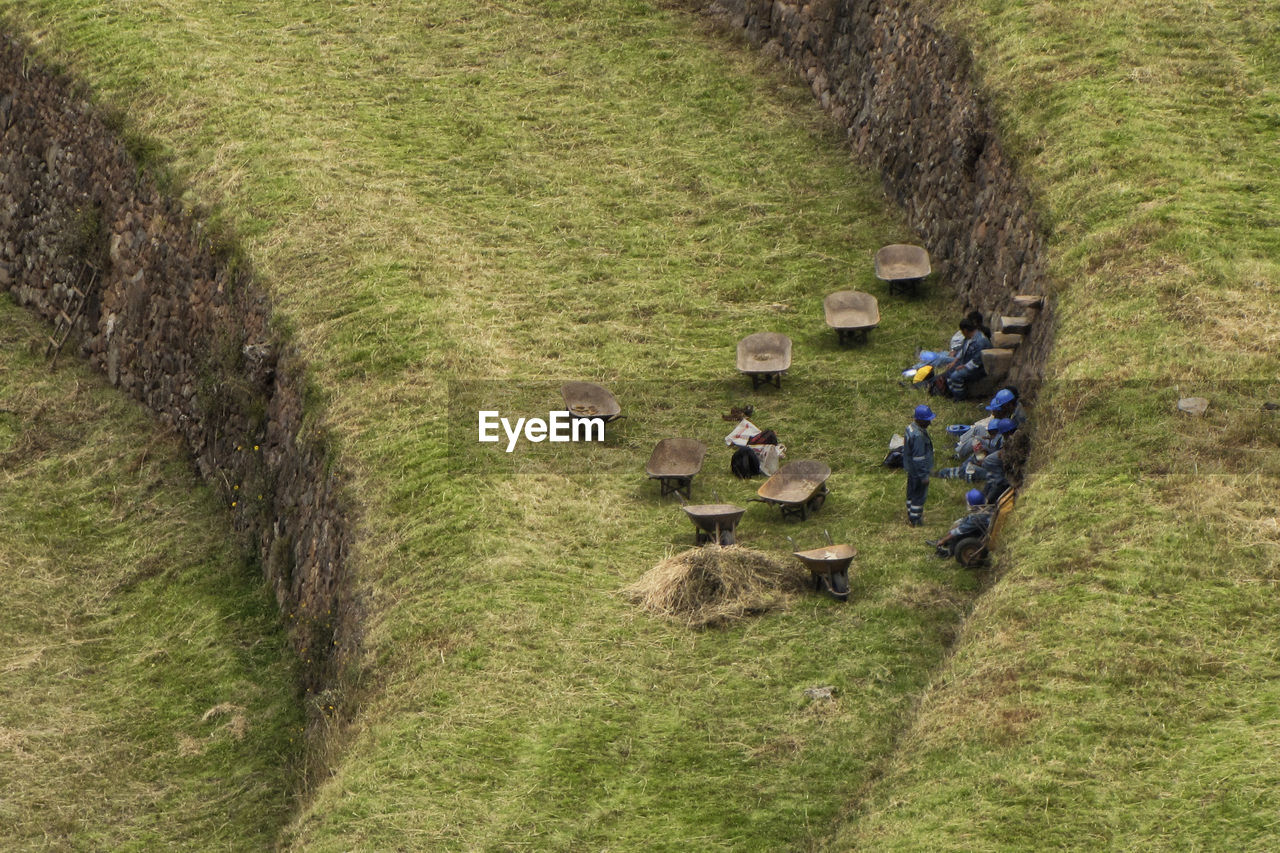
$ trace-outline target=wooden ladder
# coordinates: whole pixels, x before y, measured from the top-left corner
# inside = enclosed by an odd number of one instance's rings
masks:
[[[81,267],[75,283],[68,291],[64,305],[56,317],[54,333],[49,339],[45,352],[51,371],[55,366],[58,355],[73,331],[75,324],[82,314],[90,294],[97,283],[100,271],[98,267],[86,261]]]

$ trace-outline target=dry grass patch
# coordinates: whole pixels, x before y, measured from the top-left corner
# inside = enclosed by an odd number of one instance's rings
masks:
[[[746,617],[785,607],[792,596],[805,588],[805,578],[803,570],[757,551],[736,545],[723,547],[714,544],[692,549],[666,558],[623,592],[630,601],[645,610],[697,629],[723,626]]]

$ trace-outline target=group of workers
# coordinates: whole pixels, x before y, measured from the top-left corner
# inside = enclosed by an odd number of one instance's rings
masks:
[[[983,483],[983,488],[971,488],[965,497],[970,512],[953,523],[946,536],[929,542],[940,556],[950,556],[952,545],[968,536],[985,536],[994,513],[995,502],[1010,485],[1005,473],[1003,449],[1008,438],[1025,423],[1027,418],[1014,387],[1006,387],[999,390],[985,407],[990,416],[970,426],[952,427],[956,443],[954,452],[960,464],[935,471],[933,443],[928,430],[936,415],[926,403],[915,407],[912,421],[903,433],[902,462],[907,477],[906,492],[907,520],[911,527],[921,526],[931,476]],[[981,326],[981,316],[972,314],[962,321],[953,345],[951,359],[943,370],[947,389],[957,399],[963,398],[966,384],[982,375],[981,350],[990,347],[989,339]]]

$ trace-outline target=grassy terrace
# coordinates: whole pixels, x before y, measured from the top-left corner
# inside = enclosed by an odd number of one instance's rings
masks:
[[[820,318],[823,294],[852,286],[884,295],[869,266],[878,245],[911,237],[802,90],[761,61],[696,30],[690,18],[643,3],[325,3],[5,3],[2,9],[40,52],[89,82],[100,101],[126,112],[125,129],[145,156],[237,238],[307,350],[366,522],[355,568],[370,603],[370,630],[355,724],[332,752],[332,775],[310,793],[284,839],[310,849],[586,848],[777,849],[827,835],[844,805],[872,778],[976,594],[974,579],[934,560],[903,524],[903,480],[875,466],[917,399],[891,382],[917,344],[940,345],[959,313],[941,292],[910,304],[884,299],[884,324],[869,348],[841,351]],[[770,551],[820,544],[823,528],[861,549],[855,600],[843,607],[817,598],[729,630],[696,634],[637,613],[617,592],[692,536],[682,511],[643,479],[643,464],[657,439],[682,433],[716,444],[729,427],[719,414],[750,398],[792,452],[831,463],[833,496],[814,522],[782,525],[775,510],[753,504],[741,530],[743,542]],[[607,382],[629,413],[599,449],[544,446],[510,455],[476,444],[472,431],[480,405],[531,416],[559,407],[558,382],[572,378]],[[753,394],[732,369],[737,338],[767,328],[793,336],[797,364],[783,391]],[[728,477],[728,452],[712,450],[695,496],[744,501],[753,491]],[[938,486],[927,515],[938,527],[960,511],[960,489]],[[836,702],[810,704],[803,690],[835,685]]]
[[[0,620],[0,835],[5,849],[262,849],[270,845],[291,812],[290,788],[298,781],[303,721],[290,659],[271,595],[229,542],[231,532],[215,497],[193,474],[176,437],[158,432],[141,411],[82,366],[72,364],[51,374],[44,359],[27,354],[28,341],[42,341],[47,332],[5,295],[0,306],[0,568],[4,581],[4,616]]]
[[[1273,362],[1280,345],[1280,182],[1275,2],[953,3],[949,23],[966,35],[1045,216],[1059,296],[1059,343],[1038,417],[1040,459],[1009,547],[1010,570],[980,602],[940,672],[936,667],[975,594],[972,581],[930,559],[900,524],[902,482],[872,467],[912,399],[886,383],[913,344],[940,341],[952,309],[940,296],[907,307],[885,300],[886,323],[869,349],[839,352],[819,322],[822,293],[849,285],[880,293],[866,267],[877,244],[906,237],[801,91],[755,60],[692,31],[686,18],[639,3],[233,3],[24,1],[0,4],[17,26],[129,116],[125,129],[242,243],[311,357],[368,521],[357,567],[374,604],[360,715],[326,779],[298,813],[285,839],[318,851],[398,847],[778,849],[825,837],[848,803],[838,846],[983,849],[1061,846],[1273,847],[1277,752],[1277,435]],[[615,594],[685,536],[687,523],[640,478],[653,441],[680,432],[715,442],[725,429],[717,414],[750,394],[730,375],[735,338],[766,327],[794,336],[798,367],[782,393],[756,394],[761,416],[799,456],[830,461],[834,496],[815,522],[785,526],[754,505],[742,530],[749,545],[782,550],[787,532],[816,543],[823,526],[862,550],[854,601],[843,607],[814,599],[726,632],[692,634],[636,614]],[[631,418],[613,427],[607,448],[479,453],[465,432],[478,399],[537,413],[558,404],[555,381],[572,377],[612,384]],[[746,498],[713,454],[698,493]],[[1172,404],[1187,392],[1212,398],[1206,420],[1178,419]],[[936,489],[928,515],[935,526],[958,511],[958,490]],[[837,703],[807,705],[803,687],[837,685]]]
[[[1263,402],[1280,402],[1275,366],[1280,345],[1280,4],[1273,2],[966,2],[949,6],[950,24],[968,38],[1049,226],[1052,270],[1059,292],[1059,328],[1051,380],[1041,407],[1038,470],[1008,556],[1011,569],[974,612],[953,657],[931,688],[885,775],[839,836],[843,847],[989,850],[1052,846],[1122,849],[1269,849],[1277,846],[1276,792],[1280,787],[1280,660],[1276,652],[1280,542],[1280,424]],[[1206,419],[1192,421],[1173,412],[1176,398],[1192,393],[1212,400]]]

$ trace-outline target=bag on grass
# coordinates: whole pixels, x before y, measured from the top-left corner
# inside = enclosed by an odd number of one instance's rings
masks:
[[[760,473],[766,476],[771,476],[776,473],[781,464],[780,460],[785,454],[785,446],[774,443],[750,447],[755,453],[759,461]]]
[[[903,455],[903,449],[905,442],[904,436],[898,434],[894,434],[889,443],[889,451],[882,463],[883,467],[894,468],[904,468]]]

